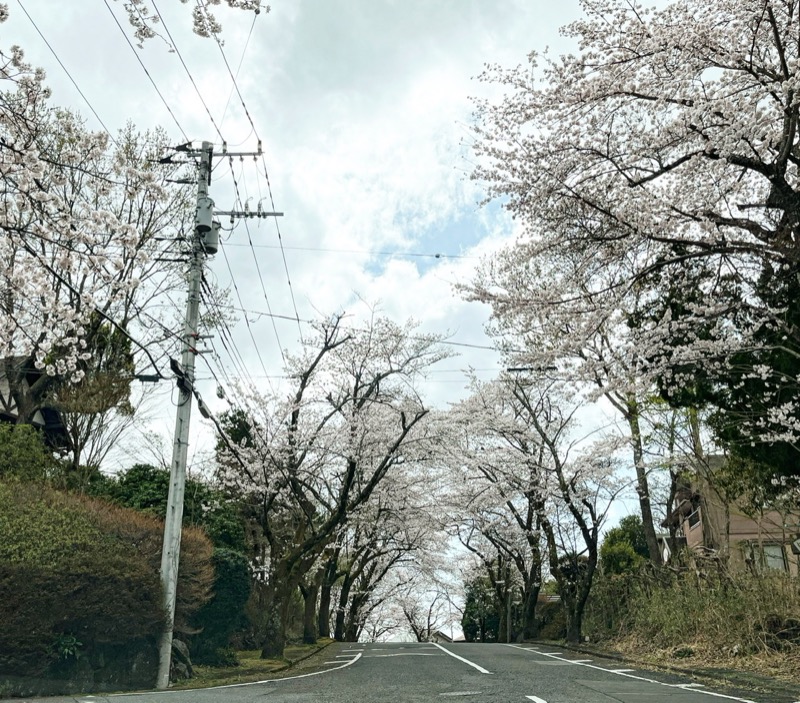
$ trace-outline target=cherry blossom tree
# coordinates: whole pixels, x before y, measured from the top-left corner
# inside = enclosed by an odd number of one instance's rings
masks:
[[[123,0],[123,5],[134,31],[134,36],[140,47],[147,40],[159,37],[167,41],[162,32],[162,17],[156,4],[150,0]],[[206,38],[218,35],[222,32],[222,26],[216,17],[212,8],[221,5],[221,0],[198,0],[191,8],[192,27],[195,34]],[[250,11],[258,14],[264,9],[267,13],[270,8],[259,0],[224,0],[229,8]],[[182,4],[187,4],[188,0],[181,0]]]
[[[415,377],[444,356],[437,337],[416,332],[415,325],[398,326],[375,316],[365,328],[346,330],[342,325],[342,315],[318,325],[316,335],[299,356],[290,358],[288,372],[295,389],[286,397],[250,393],[246,412],[239,418],[243,426],[238,445],[231,444],[220,454],[220,478],[232,490],[249,497],[257,509],[257,518],[267,544],[263,565],[266,621],[262,657],[282,656],[291,597],[305,575],[321,565],[320,558],[335,541],[344,523],[366,504],[387,475],[420,458],[431,441],[424,421],[429,412],[414,388]]]
[[[558,581],[567,619],[568,638],[579,639],[583,613],[597,564],[599,532],[611,503],[626,486],[619,476],[616,456],[622,444],[620,438],[612,435],[593,442],[576,435],[575,413],[583,401],[562,384],[534,374],[523,377],[505,377],[495,382],[477,386],[474,393],[459,409],[471,447],[459,451],[462,470],[455,480],[457,486],[472,486],[455,492],[454,506],[464,514],[456,528],[461,543],[481,560],[501,607],[500,639],[506,640],[515,592],[520,592],[525,631],[535,631],[535,605],[542,579],[542,561],[546,560],[551,575]]]
[[[25,64],[21,50],[15,47],[10,54],[0,54],[0,77],[5,89],[0,98],[0,225],[3,235],[0,245],[0,346],[6,390],[5,407],[20,423],[27,423],[62,382],[78,383],[84,378],[93,350],[93,337],[109,324],[130,338],[132,324],[142,322],[141,307],[180,280],[180,266],[165,264],[158,258],[162,237],[178,237],[191,223],[191,202],[185,190],[169,182],[176,174],[176,166],[157,163],[167,139],[162,132],[139,134],[130,125],[119,133],[112,144],[109,134],[88,132],[77,115],[50,107],[42,73]],[[137,341],[134,352],[139,356],[147,344]]]
[[[634,322],[651,303],[646,293],[628,290],[617,284],[630,269],[630,262],[620,261],[613,271],[586,258],[582,252],[554,251],[543,257],[529,241],[520,241],[503,249],[478,268],[473,282],[459,286],[468,298],[489,303],[492,309],[492,321],[488,329],[505,353],[507,364],[515,368],[545,369],[584,392],[589,403],[603,398],[627,425],[633,465],[637,479],[637,493],[652,563],[660,564],[660,551],[656,538],[644,433],[647,422],[648,398],[657,393],[656,380],[651,373],[649,360],[637,338],[645,326]]]
[[[721,0],[687,0],[656,9],[621,0],[583,0],[584,18],[565,27],[564,34],[577,43],[577,53],[555,59],[533,52],[527,66],[488,69],[483,79],[508,88],[504,100],[478,103],[475,146],[481,162],[474,176],[486,184],[489,198],[501,198],[523,227],[524,257],[537,262],[533,271],[549,276],[547,263],[564,252],[573,253],[577,265],[571,268],[571,295],[613,314],[613,297],[636,294],[650,311],[629,320],[631,345],[640,351],[641,367],[670,395],[696,387],[706,373],[715,383],[736,364],[748,361],[735,353],[775,346],[797,359],[800,345],[785,296],[774,295],[796,278],[798,221],[797,64],[799,57],[796,4],[788,0],[759,0],[745,4]],[[748,424],[749,439],[758,442],[792,441],[799,427],[795,393],[777,394],[775,386],[796,388],[796,379],[763,355],[745,364],[736,382],[758,377],[768,381],[762,412]],[[605,284],[594,273],[607,271]]]
[[[445,535],[438,527],[435,515],[437,510],[436,469],[421,456],[416,462],[397,468],[384,478],[368,501],[348,518],[338,556],[338,604],[335,615],[334,638],[341,641],[357,641],[371,612],[388,600],[397,599],[397,590],[407,593],[410,584],[419,581],[424,569],[433,570],[443,559],[441,545]],[[403,573],[399,580],[390,577],[399,571]]]
[[[459,542],[477,557],[484,566],[499,602],[504,604],[500,629],[501,641],[505,641],[509,629],[506,620],[513,601],[519,601],[521,608],[522,637],[529,638],[537,636],[536,605],[542,581],[542,566],[545,559],[541,521],[546,509],[546,493],[541,469],[544,449],[538,438],[528,430],[525,412],[511,391],[516,380],[506,376],[495,382],[483,384],[473,381],[471,397],[451,408],[451,421],[458,431],[448,442],[454,481],[452,524]]]

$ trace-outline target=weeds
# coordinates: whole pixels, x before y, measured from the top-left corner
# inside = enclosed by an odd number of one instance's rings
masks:
[[[688,570],[680,572],[643,570],[636,574],[601,577],[595,585],[587,611],[585,631],[593,640],[634,637],[651,651],[671,649],[678,651],[689,643],[699,644],[705,649],[733,656],[771,651],[789,651],[800,648],[800,581],[780,573],[753,574],[745,572],[731,573],[717,565],[709,570]]]

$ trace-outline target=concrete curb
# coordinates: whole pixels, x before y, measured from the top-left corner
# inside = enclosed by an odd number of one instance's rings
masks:
[[[279,669],[273,670],[274,672],[287,670],[292,668],[296,665],[314,656],[328,647],[336,640],[330,640],[330,641],[318,646],[315,650],[295,660],[288,662],[285,667]]]
[[[669,673],[682,674],[693,678],[709,680],[721,685],[777,695],[785,695],[800,700],[800,686],[769,678],[757,673],[730,669],[691,668],[651,662],[640,659],[628,657],[618,653],[583,644],[572,644],[559,641],[543,640],[532,640],[528,643],[560,648],[564,650],[591,655],[636,666],[645,669],[659,670]]]

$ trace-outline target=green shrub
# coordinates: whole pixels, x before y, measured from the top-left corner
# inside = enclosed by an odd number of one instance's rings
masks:
[[[225,549],[215,549],[212,558],[215,574],[212,599],[200,609],[194,619],[194,623],[201,632],[190,642],[193,661],[197,663],[220,666],[229,666],[236,663],[236,657],[229,648],[231,635],[248,625],[244,610],[251,592],[251,574],[247,557],[241,553]]]
[[[150,517],[98,501],[56,491],[46,485],[27,482],[0,482],[0,680],[10,681],[9,675],[16,675],[12,685],[18,695],[71,692],[91,687],[97,690],[152,685],[155,670],[156,642],[164,623],[159,575],[162,523]],[[213,574],[210,563],[211,544],[200,531],[186,529],[182,543],[176,626],[185,621],[208,600]]]
[[[14,425],[6,423],[0,423],[0,480],[12,478],[23,480],[42,481],[48,478],[58,465],[52,451],[47,448],[43,440],[40,432],[30,425]]]

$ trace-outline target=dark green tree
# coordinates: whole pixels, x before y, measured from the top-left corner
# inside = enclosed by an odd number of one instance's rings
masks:
[[[194,625],[202,631],[190,642],[193,661],[200,664],[219,665],[229,665],[237,662],[235,654],[230,648],[230,638],[233,633],[246,627],[247,621],[244,610],[250,595],[252,583],[249,561],[242,553],[223,548],[214,550],[212,558],[215,574],[213,589],[214,596],[195,616]]]
[[[471,642],[497,642],[500,626],[500,609],[494,589],[487,577],[479,576],[467,582],[465,589],[465,605],[461,623],[466,641]]]
[[[606,534],[600,548],[600,563],[604,573],[609,574],[631,573],[635,571],[646,562],[649,552],[641,519],[638,515],[630,515],[621,519],[619,525],[609,530]]]
[[[215,547],[222,548],[244,553],[248,552],[245,534],[245,525],[239,504],[229,498],[222,492],[198,480],[187,478],[185,490],[183,520],[184,525],[204,528]],[[166,513],[170,476],[169,470],[146,464],[136,464],[110,481],[97,487],[94,494],[117,504],[144,512],[163,519]]]

